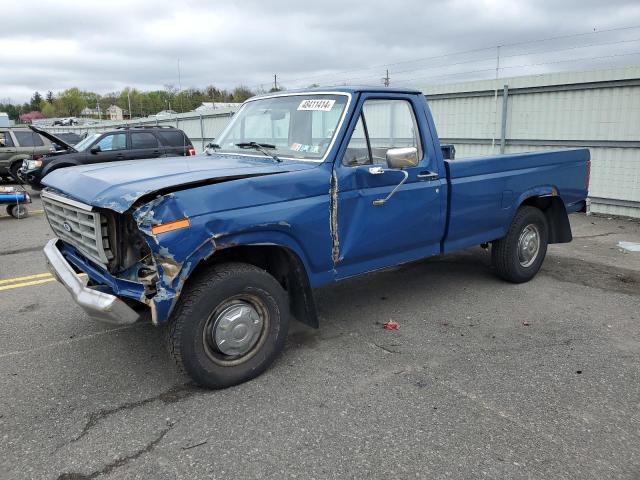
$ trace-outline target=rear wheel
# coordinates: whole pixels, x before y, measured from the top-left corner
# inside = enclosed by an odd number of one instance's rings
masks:
[[[542,211],[534,207],[524,206],[517,211],[506,236],[492,244],[492,262],[501,277],[506,280],[515,283],[522,283],[531,280],[538,272],[545,258],[548,241],[548,226],[546,218]]]
[[[6,209],[7,213],[17,219],[21,219],[28,216],[28,209],[26,205],[22,204],[17,204],[13,205],[9,205]]]
[[[288,329],[289,309],[286,293],[280,284],[265,271],[252,265],[240,263],[228,263],[218,265],[198,275],[182,295],[172,320],[167,330],[167,342],[169,350],[179,367],[197,383],[207,388],[225,388],[252,379],[265,371],[283,349]]]

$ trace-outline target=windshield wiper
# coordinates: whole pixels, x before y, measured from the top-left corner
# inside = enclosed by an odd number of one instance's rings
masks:
[[[267,151],[267,149],[276,149],[277,147],[272,144],[251,142],[243,142],[234,144],[238,147],[242,149],[253,149],[259,151],[265,155],[270,157],[274,159],[274,160],[278,162],[283,162],[278,156]]]

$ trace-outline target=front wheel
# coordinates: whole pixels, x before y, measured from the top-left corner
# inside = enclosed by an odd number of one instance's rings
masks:
[[[12,179],[20,184],[24,182],[20,179],[19,175],[19,171],[22,165],[22,162],[14,162],[9,169]]]
[[[548,242],[548,224],[544,213],[535,207],[523,206],[516,213],[506,236],[498,241],[493,242],[492,249],[492,262],[498,273],[503,279],[515,283],[523,283],[532,279],[538,272],[545,258]]]
[[[289,308],[286,293],[280,284],[265,271],[252,265],[240,263],[227,263],[214,266],[195,277],[182,295],[167,331],[167,342],[169,350],[178,366],[198,384],[208,388],[225,388],[254,378],[267,369],[283,349],[287,334],[289,319]]]

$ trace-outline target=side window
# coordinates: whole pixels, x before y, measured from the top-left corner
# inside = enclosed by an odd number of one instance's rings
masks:
[[[364,128],[362,115],[361,115],[356,125],[344,155],[343,164],[350,166],[356,166],[360,165],[371,164],[371,160]]]
[[[131,132],[131,149],[149,149],[158,147],[158,141],[156,137],[150,132]]]
[[[126,149],[126,133],[118,133],[116,134],[111,134],[107,135],[100,140],[95,146],[100,146],[101,151],[105,151],[122,150]]]
[[[367,100],[363,106],[363,113],[366,123],[374,164],[386,164],[386,151],[391,148],[406,147],[412,146],[418,148],[418,158],[422,158],[422,148],[417,123],[410,102],[403,100]]]
[[[187,146],[192,143],[188,140],[183,132],[179,130],[161,129],[156,132],[160,137],[164,145],[169,146],[175,147],[187,145]]]
[[[14,134],[18,143],[20,147],[30,147],[43,146],[44,144],[43,140],[39,135],[32,131],[21,131],[15,130]]]
[[[0,147],[12,147],[14,146],[12,138],[9,132],[7,131],[4,131],[0,132]]]

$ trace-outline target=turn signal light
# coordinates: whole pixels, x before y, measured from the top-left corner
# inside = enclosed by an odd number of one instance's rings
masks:
[[[188,156],[195,156],[196,154],[196,152],[195,148],[192,147],[188,149]]]
[[[189,219],[185,218],[180,220],[175,221],[153,226],[151,230],[154,235],[165,233],[176,230],[189,227],[190,223]]]

